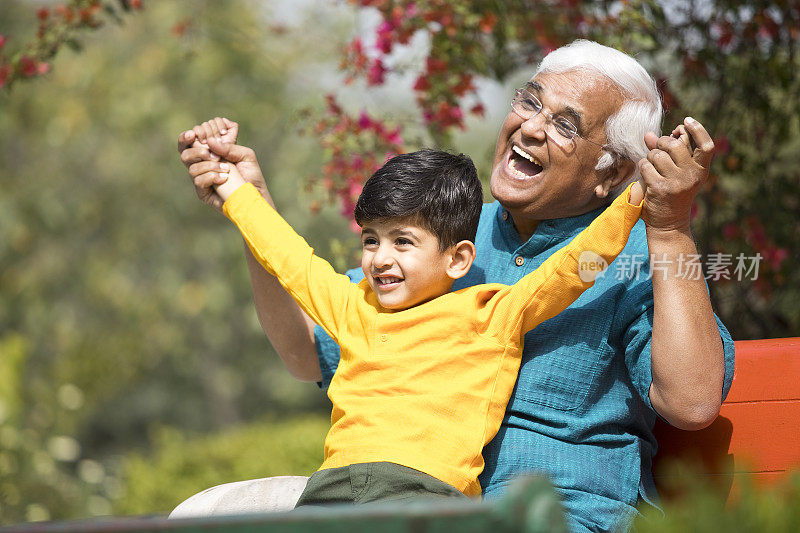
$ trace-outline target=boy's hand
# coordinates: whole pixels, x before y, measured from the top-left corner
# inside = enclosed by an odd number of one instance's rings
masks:
[[[224,203],[235,190],[247,183],[243,178],[235,165],[224,162],[220,164],[221,169],[226,172],[222,174],[226,179],[223,183],[213,185],[216,192]]]
[[[633,205],[637,206],[641,203],[645,196],[645,193],[643,180],[640,179],[635,182],[631,188],[630,192],[629,203]]]
[[[645,142],[650,150],[646,158],[638,163],[646,189],[646,204],[642,217],[650,229],[668,231],[677,230],[683,232],[690,232],[690,214],[693,200],[707,179],[710,165],[714,150],[714,144],[709,134],[701,124],[688,116],[683,125],[676,128],[672,135],[659,137],[651,133],[645,134]]]

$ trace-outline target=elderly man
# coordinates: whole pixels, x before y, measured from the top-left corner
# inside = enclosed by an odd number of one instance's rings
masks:
[[[517,91],[496,143],[490,190],[497,201],[484,206],[476,241],[478,256],[470,272],[454,289],[485,282],[513,283],[538,266],[591,222],[623,187],[641,174],[647,186],[645,210],[624,251],[594,286],[564,312],[527,334],[519,377],[499,433],[484,450],[486,466],[480,479],[486,498],[499,496],[513,477],[530,472],[545,473],[561,493],[571,528],[576,531],[606,531],[629,525],[642,502],[655,503],[657,498],[651,473],[651,461],[657,445],[651,431],[657,415],[681,429],[700,429],[714,421],[731,382],[734,364],[733,341],[713,312],[703,277],[686,274],[687,263],[698,255],[690,230],[690,210],[693,199],[707,178],[714,143],[701,124],[690,118],[670,136],[657,137],[661,120],[661,103],[654,81],[635,60],[616,50],[592,42],[577,41],[547,55],[528,84]],[[247,252],[257,309],[262,326],[293,377],[328,384],[338,364],[338,347],[318,328],[314,327],[272,277]],[[201,198],[219,209],[211,184],[221,180],[219,163],[207,160],[207,147],[195,138],[219,135],[227,123],[216,119],[180,136],[179,148]],[[252,150],[225,143],[221,155],[237,165],[243,175],[267,193]],[[349,273],[355,282],[360,278],[360,270]]]

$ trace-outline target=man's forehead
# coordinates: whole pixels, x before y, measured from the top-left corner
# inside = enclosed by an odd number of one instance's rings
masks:
[[[545,105],[554,107],[553,111],[564,109],[572,110],[587,122],[592,122],[599,117],[604,121],[606,117],[616,112],[622,104],[621,94],[615,84],[600,74],[582,71],[568,71],[563,73],[543,72],[538,73],[526,84],[527,88],[541,97]]]
[[[577,98],[570,98],[568,94],[566,98],[562,95],[557,95],[556,99],[550,98],[552,91],[547,90],[545,86],[535,78],[526,83],[526,89],[546,101],[542,102],[554,112],[564,116],[573,121],[580,131],[581,126],[584,121],[585,112]]]
[[[537,88],[540,92],[556,95],[565,99],[573,100],[572,105],[578,105],[589,94],[596,91],[603,91],[607,85],[603,77],[589,72],[580,71],[550,72],[546,71],[536,74],[526,85]]]

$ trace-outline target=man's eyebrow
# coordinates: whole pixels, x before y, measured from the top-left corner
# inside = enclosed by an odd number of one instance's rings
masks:
[[[527,82],[526,85],[526,89],[530,91],[532,91],[541,92],[543,89],[541,85],[537,82],[531,80],[531,81]]]
[[[561,110],[554,114],[570,119],[573,122],[577,129],[578,133],[582,133],[582,114],[577,110],[570,106],[566,106]],[[532,80],[526,83],[526,89],[532,92],[541,94],[543,91],[543,87],[537,82]]]

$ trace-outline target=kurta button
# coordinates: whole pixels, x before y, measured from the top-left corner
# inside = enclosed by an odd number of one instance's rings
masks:
[[[507,211],[503,211],[502,215],[502,219],[505,221],[507,221],[509,215]]]
[[[515,259],[515,263],[517,266],[521,266],[524,264],[525,260],[522,256],[517,256]]]
[[[380,337],[381,342],[386,342],[388,339],[388,335],[386,334],[382,334]]]

